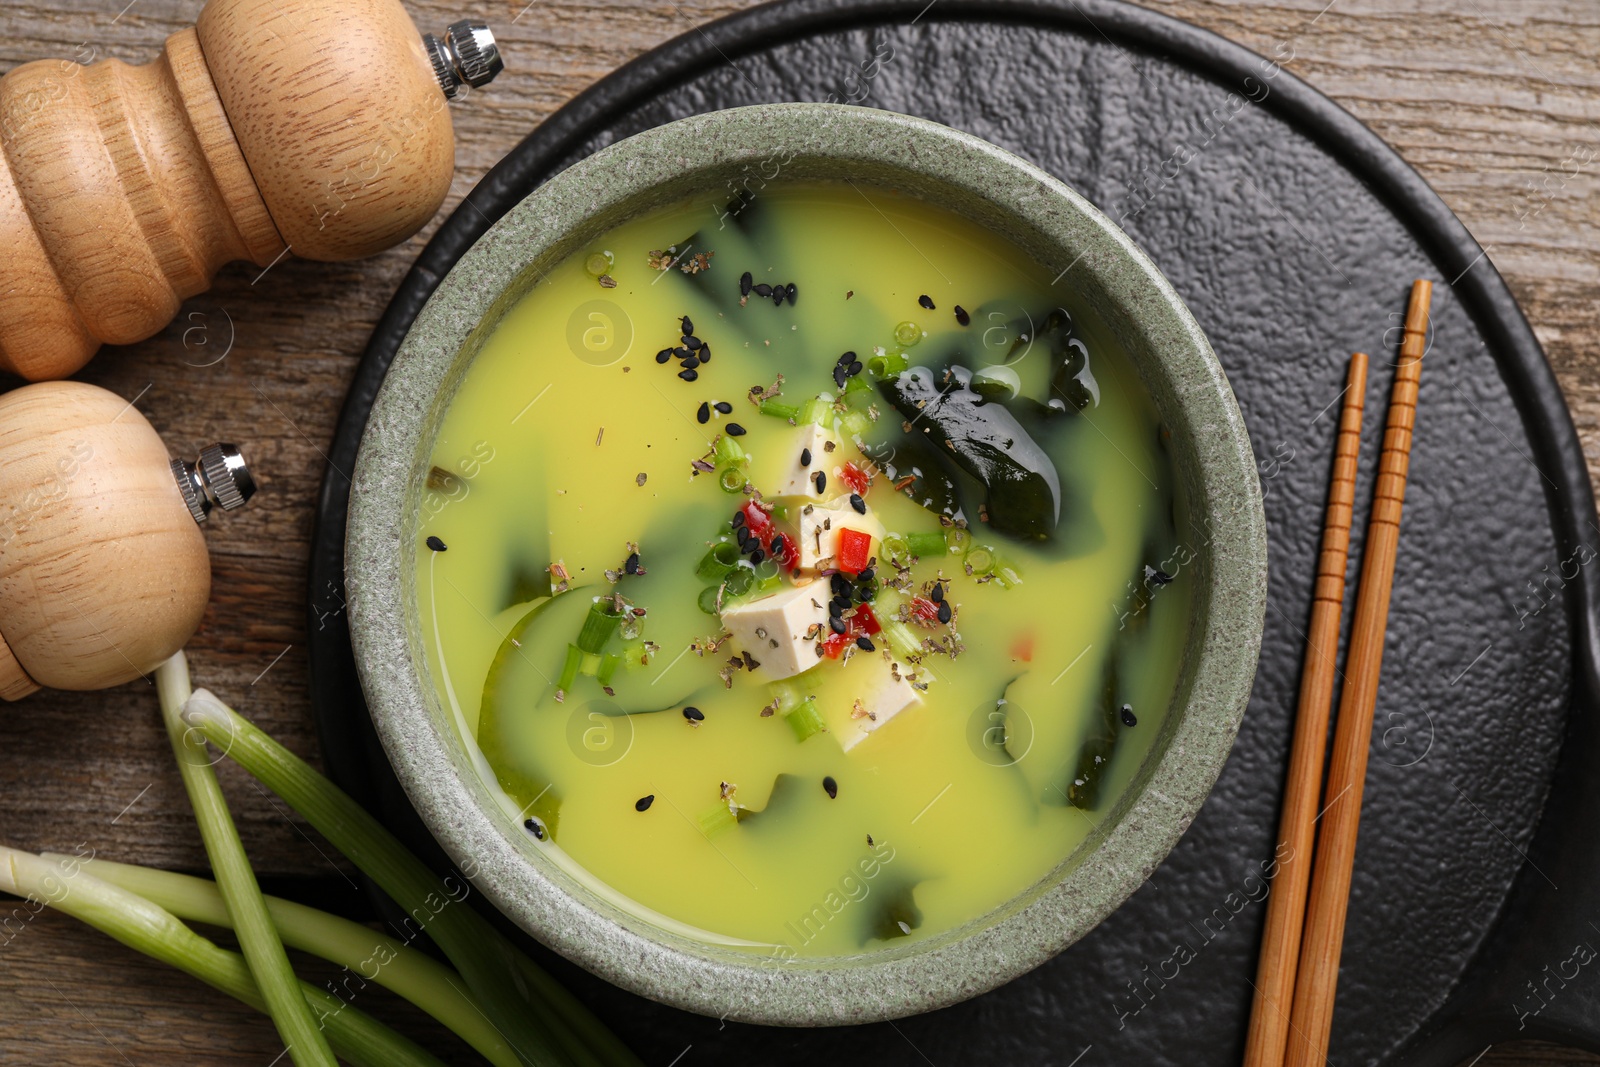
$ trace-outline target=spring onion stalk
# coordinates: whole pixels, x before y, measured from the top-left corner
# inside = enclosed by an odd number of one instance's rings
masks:
[[[584,654],[576,644],[569,643],[562,672],[558,681],[557,688],[563,692],[569,691],[575,683],[582,664]]]
[[[864,379],[858,376],[847,379],[843,395],[845,401],[851,408],[863,409],[877,397],[877,391]]]
[[[879,349],[866,362],[867,374],[876,379],[885,379],[897,376],[908,368],[909,362],[903,353],[898,351],[888,351]]]
[[[872,426],[872,419],[866,412],[859,410],[850,410],[843,413],[840,418],[840,422],[846,431],[853,435],[862,435]]]
[[[381,824],[337,787],[203,688],[195,692],[184,709],[186,720],[239,765],[286,801],[414,918],[424,914],[428,933],[461,975],[489,1019],[523,1059],[532,1064],[558,1063],[568,1058],[580,1064],[607,1067],[642,1067],[641,1061],[561,984],[499,937],[490,923],[469,906],[451,905],[450,890]],[[526,1000],[516,995],[521,975],[532,992]],[[550,1037],[558,1042],[565,1058],[551,1048]]]
[[[907,547],[911,554],[920,558],[938,556],[946,554],[948,549],[945,536],[943,531],[912,533],[906,536]]]
[[[607,595],[594,598],[576,641],[577,646],[584,654],[599,655],[617,631],[623,618],[622,612],[617,611],[613,599]]]
[[[798,419],[800,414],[800,406],[780,401],[775,398],[769,398],[759,402],[758,409],[761,414],[784,419]]]
[[[921,642],[917,635],[904,623],[896,619],[879,617],[880,632],[879,636],[895,656],[902,660],[906,660],[921,650]]]
[[[834,411],[831,399],[817,397],[806,401],[800,408],[798,421],[803,424],[813,424],[825,428],[831,427]]]
[[[970,531],[961,527],[953,526],[946,529],[944,533],[947,548],[949,552],[959,554],[966,552],[972,543],[972,537]]]
[[[911,553],[906,537],[896,533],[890,533],[885,536],[882,541],[883,554],[889,559],[908,563]]]
[[[726,576],[725,583],[727,596],[734,597],[741,596],[749,592],[754,583],[755,573],[751,566],[742,565],[735,568]]]
[[[720,801],[717,805],[701,814],[697,820],[698,827],[705,837],[710,838],[738,824],[737,815],[727,801]]]
[[[167,733],[213,869],[243,953],[276,1028],[296,1067],[334,1067],[335,1059],[307,1003],[266,907],[218,782],[204,741],[182,719],[182,707],[192,694],[185,655],[180,651],[156,669],[156,684]]]
[[[719,581],[729,573],[737,563],[740,557],[738,547],[733,541],[719,541],[710,548],[697,566],[696,574],[699,578],[709,581]]]
[[[825,723],[814,699],[808,698],[785,716],[798,741],[803,742],[826,729]]]
[[[993,550],[987,546],[981,545],[975,545],[966,553],[965,560],[966,565],[971,568],[973,574],[978,575],[986,574],[993,570],[996,562]]]
[[[370,980],[417,1006],[454,1032],[496,1067],[517,1067],[518,1060],[505,1040],[488,1024],[475,1000],[463,992],[463,984],[455,972],[424,953],[358,923],[287,900],[265,896],[267,910],[285,945],[340,965],[359,977],[362,989]],[[131,892],[184,921],[232,929],[232,921],[216,883],[202,878],[116,862],[45,853],[43,858],[67,870],[74,862],[92,876]]]
[[[602,655],[596,675],[597,682],[603,687],[609,687],[617,670],[624,662],[624,655],[619,651]]]
[[[150,957],[174,967],[268,1015],[266,1001],[243,955],[222,948],[185,926],[176,916],[138,895],[86,872],[77,857],[57,861],[0,846],[0,891],[42,901]],[[440,1061],[409,1040],[321,988],[296,980],[295,993],[319,1027],[317,1040],[357,1067],[444,1067]]]
[[[810,697],[794,679],[784,679],[769,683],[768,691],[776,702],[777,710],[784,713],[794,710]]]
[[[629,669],[636,669],[646,664],[649,653],[649,648],[643,640],[636,640],[625,645],[622,651],[625,667]]]
[[[723,590],[721,584],[704,587],[697,598],[697,605],[702,612],[709,615],[717,615],[719,600]]]
[[[744,450],[735,438],[726,434],[718,435],[713,449],[715,462],[717,466],[742,466],[748,461],[748,457]]]

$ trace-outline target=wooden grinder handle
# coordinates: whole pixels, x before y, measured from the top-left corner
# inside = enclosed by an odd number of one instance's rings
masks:
[[[24,64],[0,78],[0,284],[0,368],[33,380],[63,377],[82,367],[102,343],[130,344],[160,332],[186,298],[207,289],[220,266],[241,258],[265,267],[289,251],[306,259],[337,260],[370,255],[410,237],[433,216],[447,193],[453,170],[453,134],[445,99],[463,83],[482,84],[499,71],[499,58],[485,27],[459,44],[419,35],[398,0],[209,0],[195,26],[170,36],[160,57],[141,67],[108,60],[88,65],[46,60]],[[463,72],[462,52],[478,69]]]

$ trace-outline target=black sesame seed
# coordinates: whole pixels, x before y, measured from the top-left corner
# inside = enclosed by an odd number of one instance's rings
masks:
[[[838,788],[835,779],[831,776],[825,776],[822,783],[823,787],[825,791],[832,800],[837,797]]]
[[[857,359],[848,366],[847,371],[850,376],[855,376],[860,374],[864,368],[864,364]]]
[[[690,368],[679,371],[678,375],[681,379],[691,382],[697,380],[698,375],[697,370]]]
[[[829,602],[828,608],[830,619],[840,617],[844,608],[840,606],[840,602],[836,599]]]
[[[845,351],[836,362],[836,365],[847,366],[857,358],[855,351]]]
[[[856,646],[860,649],[867,652],[875,651],[875,645],[867,636],[863,635],[856,638]]]
[[[696,357],[692,355],[682,361],[681,366],[683,370],[693,370],[699,367],[701,361]]]
[[[671,348],[659,351],[656,355],[655,359],[658,364],[663,364],[673,357]]]
[[[942,602],[944,598],[944,593],[943,584],[936,582],[931,592],[930,596],[934,603],[938,603]]]
[[[773,537],[769,545],[769,550],[771,554],[775,556],[781,554],[784,544],[784,539],[782,535],[778,535]]]
[[[443,552],[447,550],[447,545],[438,536],[430,536],[426,538],[425,544],[432,552]]]
[[[748,545],[755,540],[746,527],[741,525],[736,528],[737,538],[741,552],[749,552]]]
[[[639,812],[643,812],[649,809],[653,803],[654,799],[654,794],[642,797],[635,802],[635,809]]]
[[[858,574],[858,581],[862,583],[869,583],[875,578],[875,568],[869,567]]]
[[[525,828],[537,839],[543,841],[546,836],[546,831],[540,822],[533,818],[528,818],[524,824]]]
[[[741,275],[740,282],[740,290],[741,296],[748,296],[752,290],[753,282],[753,278],[751,272],[747,271]]]
[[[694,331],[694,327],[691,318],[686,315],[681,317],[680,324],[682,334],[687,335],[692,335]]]
[[[686,706],[683,710],[682,714],[687,721],[698,722],[704,720],[704,714],[697,707],[691,706]]]
[[[762,549],[758,547],[750,551],[750,560],[752,564],[758,565],[765,560],[766,556]]]
[[[753,286],[752,290],[757,296],[764,297],[769,297],[772,293],[772,287],[765,283],[760,283]]]
[[[797,295],[797,287],[795,283],[790,283],[786,286],[785,295],[788,303],[792,306],[796,303]]]
[[[673,356],[681,360],[694,355],[693,351],[687,348],[681,347],[677,347],[672,350]]]
[[[1127,727],[1131,728],[1137,725],[1137,719],[1130,705],[1124,704],[1120,710],[1119,716],[1123,724]]]
[[[702,341],[700,348],[697,351],[697,356],[703,364],[710,362],[712,354],[709,344]]]
[[[710,405],[706,402],[702,402],[699,406],[696,414],[697,420],[700,424],[704,424],[708,422],[710,418]]]
[[[929,295],[924,294],[918,297],[918,302],[920,306],[931,311],[935,309],[935,304]]]
[[[734,514],[733,523],[735,527],[742,527],[746,524],[747,519],[743,509],[738,509]]]
[[[802,466],[810,466],[812,459],[812,454],[809,448],[803,448],[800,457],[800,462]]]
[[[830,587],[832,592],[837,596],[841,596],[847,594],[850,589],[850,583],[842,574],[836,573],[830,578]]]
[[[713,405],[716,411],[723,414],[729,414],[733,410],[730,402],[720,401]]]
[[[970,315],[961,305],[956,305],[954,309],[955,318],[961,326],[970,326]]]
[[[821,493],[825,490],[826,482],[826,474],[822,471],[818,471],[813,474],[813,479],[817,493]]]
[[[781,306],[785,298],[786,291],[784,286],[773,286],[772,299],[775,306]]]
[[[626,560],[624,569],[626,574],[635,575],[639,574],[640,564],[640,557],[639,553],[635,552],[629,555]]]
[[[686,332],[680,339],[680,343],[683,348],[694,350],[698,349],[702,346],[702,342],[695,336]]]
[[[847,627],[843,620],[836,616],[832,616],[829,621],[830,628],[833,632],[841,635],[846,632]]]
[[[951,621],[952,615],[952,610],[948,602],[940,602],[938,608],[937,616],[940,624],[947,624]]]
[[[730,436],[736,437],[745,435],[747,431],[741,424],[734,422],[728,422],[725,427],[725,432]]]
[[[857,493],[851,493],[849,500],[851,507],[860,514],[866,514],[867,508],[864,499]]]
[[[838,365],[833,370],[832,376],[835,383],[836,387],[842,389],[847,375],[846,367],[842,365]]]

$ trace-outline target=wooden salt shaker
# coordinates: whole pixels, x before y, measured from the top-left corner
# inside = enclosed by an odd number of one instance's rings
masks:
[[[206,290],[219,267],[242,258],[265,268],[288,253],[315,260],[351,259],[375,253],[410,237],[434,215],[447,193],[453,171],[453,133],[446,102],[464,87],[486,84],[502,67],[493,36],[481,23],[457,22],[440,39],[418,33],[398,0],[209,0],[193,27],[171,35],[155,61],[134,67],[113,59],[87,65],[45,59],[21,65],[0,79],[0,370],[35,381],[70,376],[104,343],[129,344],[154,335],[172,319],[184,299]]]
[[[234,445],[210,445],[193,464],[171,459],[158,433],[130,403],[108,391],[80,382],[49,382],[22,387],[0,397],[0,699],[17,700],[43,687],[79,690],[107,688],[147,673],[186,644],[199,625],[210,595],[210,563],[199,525],[215,505],[230,510],[246,503],[256,486]]]

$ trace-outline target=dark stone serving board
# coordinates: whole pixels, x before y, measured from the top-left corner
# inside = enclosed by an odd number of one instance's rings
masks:
[[[1263,57],[1186,24],[1116,1],[788,0],[698,28],[623,67],[556,112],[484,178],[423,251],[376,330],[357,373],[331,454],[312,563],[313,694],[327,761],[336,778],[425,854],[444,863],[392,777],[364,711],[341,609],[348,471],[375,393],[405,331],[441,277],[494,220],[563,166],[629,134],[700,111],[773,101],[835,99],[932,118],[980,135],[1052,171],[1119,221],[1171,280],[1205,329],[1237,393],[1259,458],[1270,530],[1270,602],[1257,682],[1235,749],[1210,799],[1171,856],[1119,911],[1052,962],[989,995],[939,1012],[864,1028],[798,1031],[723,1024],[638,999],[535,950],[651,1064],[1233,1064],[1241,1054],[1262,916],[1260,872],[1273,847],[1338,398],[1349,350],[1373,352],[1354,560],[1358,555],[1400,320],[1412,278],[1436,279],[1433,338],[1425,370],[1330,1056],[1333,1064],[1450,1064],[1510,1036],[1543,1036],[1600,1050],[1600,885],[1600,777],[1583,773],[1597,738],[1596,525],[1586,465],[1561,395],[1527,322],[1479,246],[1415,172],[1355,118]],[[1286,62],[1292,38],[1272,50]]]

